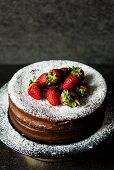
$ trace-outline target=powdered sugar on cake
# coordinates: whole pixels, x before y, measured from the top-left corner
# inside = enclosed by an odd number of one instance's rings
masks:
[[[46,61],[35,63],[26,67],[23,68],[16,73],[15,74],[10,81],[8,87],[8,92],[11,99],[15,104],[17,107],[33,115],[41,118],[52,119],[56,121],[59,121],[79,118],[90,114],[96,110],[103,102],[105,98],[107,90],[106,82],[100,73],[94,69],[88,66],[81,63],[71,61],[63,60],[49,60],[51,61]],[[48,101],[44,99],[42,100],[36,100],[32,98],[32,97],[28,95],[27,90],[29,82],[30,79],[37,78],[41,73],[48,72],[50,69],[55,68],[67,67],[71,67],[73,66],[80,67],[84,70],[85,76],[85,81],[86,79],[88,86],[89,84],[89,91],[87,96],[80,100],[81,105],[77,107],[73,108],[72,108],[68,106],[61,105],[57,106],[51,106],[48,102]]]

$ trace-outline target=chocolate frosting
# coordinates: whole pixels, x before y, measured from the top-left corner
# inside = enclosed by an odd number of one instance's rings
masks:
[[[33,140],[40,142],[56,144],[59,143],[59,144],[77,141],[81,140],[89,136],[97,130],[101,125],[104,115],[105,104],[103,104],[93,113],[92,114],[79,119],[66,120],[62,121],[58,121],[46,119],[42,119],[31,115],[24,111],[18,108],[12,101],[9,96],[9,117],[10,121],[15,128],[22,134],[23,134],[27,137]]]

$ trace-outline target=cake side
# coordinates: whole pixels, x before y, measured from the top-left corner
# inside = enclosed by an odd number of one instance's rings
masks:
[[[94,133],[101,125],[104,117],[105,109],[105,103],[102,104],[96,111],[91,114],[84,117],[78,119],[66,120],[62,121],[58,121],[43,119],[33,116],[16,107],[14,103],[12,102],[10,98],[9,99],[9,119],[12,125],[16,130],[27,137],[35,141],[39,142],[55,144],[60,144],[79,141],[88,137]]]

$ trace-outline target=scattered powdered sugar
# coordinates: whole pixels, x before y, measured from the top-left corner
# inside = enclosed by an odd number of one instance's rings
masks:
[[[108,98],[107,102],[106,107],[105,119],[101,128],[91,136],[88,138],[79,142],[63,145],[55,145],[41,144],[37,142],[35,142],[24,137],[24,135],[19,134],[11,125],[9,122],[8,115],[8,105],[9,107],[8,98],[8,84],[5,84],[0,90],[0,94],[1,98],[0,103],[0,140],[8,146],[16,151],[17,151],[26,155],[33,156],[31,157],[54,158],[60,158],[67,157],[71,155],[74,155],[79,154],[79,153],[88,151],[96,147],[103,142],[108,139],[108,137],[112,135],[114,132],[114,114],[112,114],[114,111],[114,105],[112,104],[111,104],[114,100],[114,95],[112,98],[110,94],[106,94],[108,95],[107,99]]]
[[[65,60],[51,60],[49,61],[45,61],[32,64],[23,68],[16,73],[15,74],[10,81],[8,87],[8,92],[12,100],[17,106],[18,107],[32,115],[42,118],[52,119],[59,120],[72,119],[79,118],[92,113],[93,112],[102,104],[105,98],[107,90],[106,82],[100,73],[94,69],[84,64],[76,62]],[[80,67],[84,70],[85,74],[85,78],[89,86],[89,90],[88,95],[81,100],[81,105],[77,107],[73,108],[71,108],[68,106],[60,105],[55,107],[50,105],[47,100],[36,100],[32,98],[32,97],[28,95],[27,90],[29,82],[30,79],[37,78],[41,73],[48,72],[50,69],[55,68],[67,67],[71,67],[73,66]]]

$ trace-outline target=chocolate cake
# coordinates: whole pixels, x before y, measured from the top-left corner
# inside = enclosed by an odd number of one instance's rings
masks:
[[[45,61],[32,64],[23,68],[16,73],[14,75],[10,81],[8,86],[9,102],[9,118],[11,123],[17,131],[23,134],[27,137],[33,140],[40,142],[55,144],[60,144],[78,141],[88,137],[91,135],[101,126],[103,119],[105,111],[105,100],[107,89],[107,87],[104,79],[100,73],[94,69],[88,66],[81,63],[71,61],[63,60],[52,60],[48,61]],[[33,78],[37,78],[41,74],[48,71],[53,68],[69,67],[74,66],[83,68],[85,74],[85,78],[87,83],[89,87],[88,93],[80,102],[80,106],[73,108],[63,105],[55,106],[51,106],[48,101],[43,99],[41,100],[35,100],[27,94],[28,81]]]

